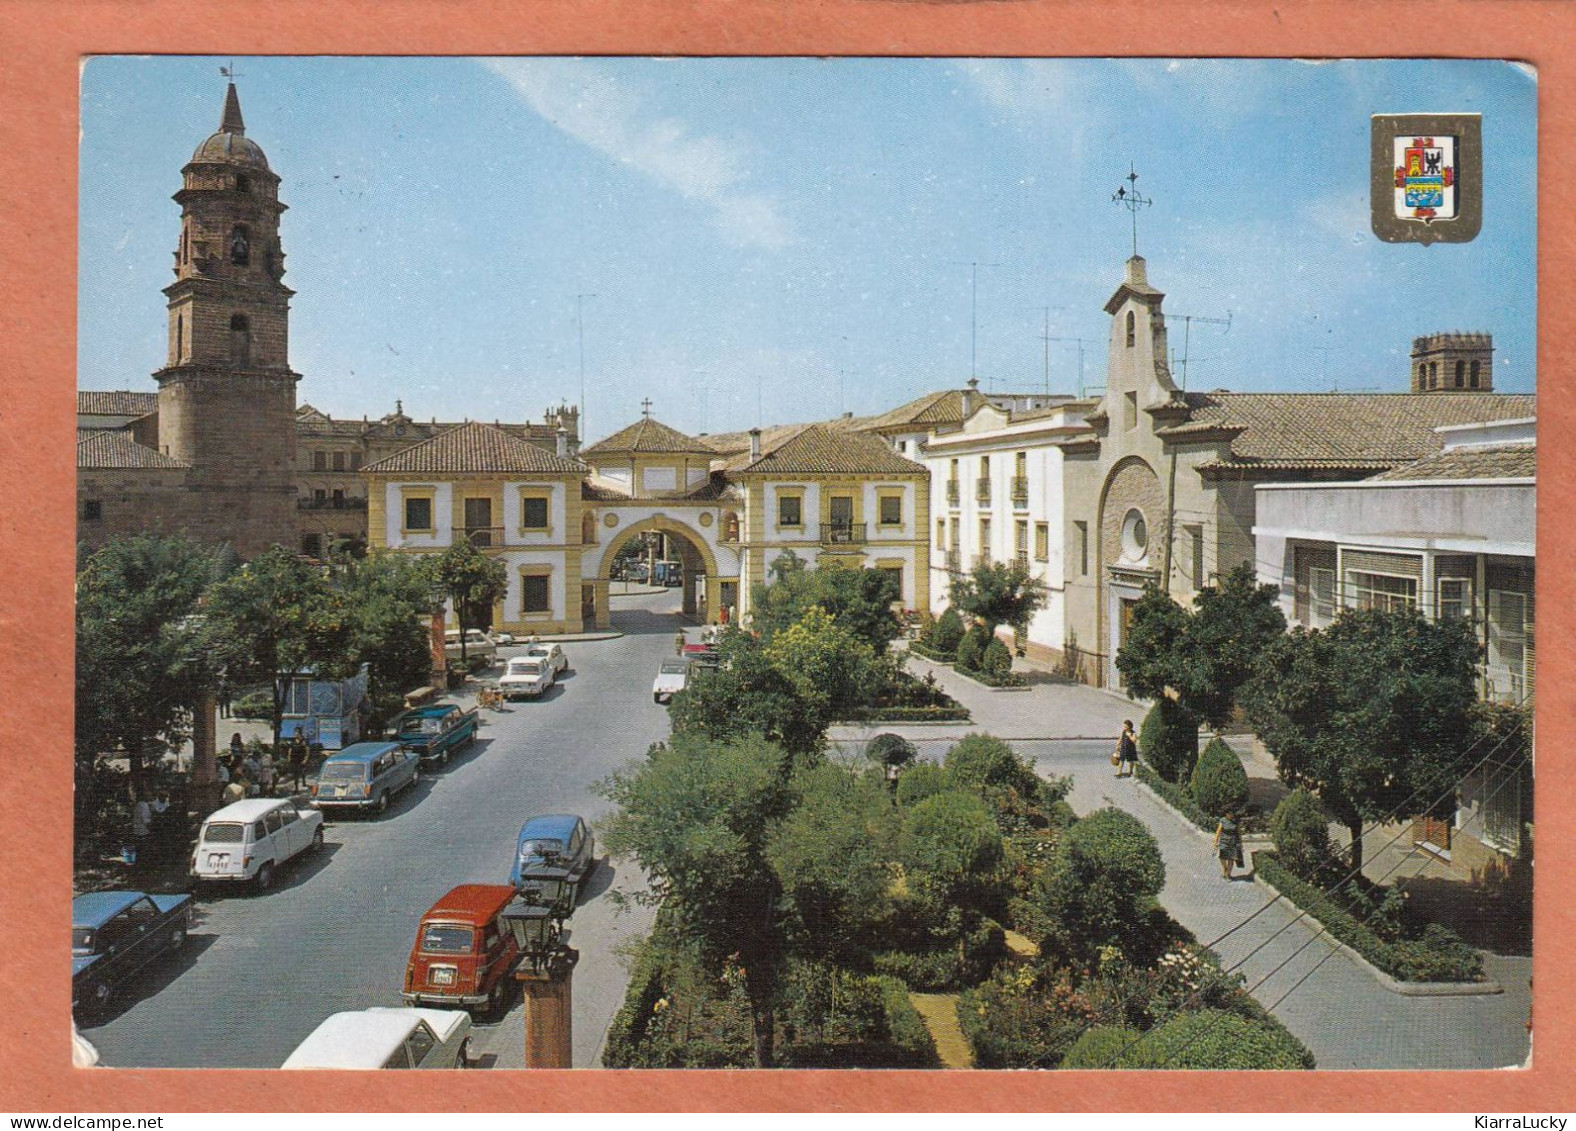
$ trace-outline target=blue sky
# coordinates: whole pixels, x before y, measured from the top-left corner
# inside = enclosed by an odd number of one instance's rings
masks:
[[[1497,387],[1531,391],[1535,365],[1535,79],[1521,67],[1490,61],[469,59],[248,58],[235,60],[247,132],[280,175],[299,399],[342,417],[390,412],[397,397],[417,417],[538,420],[547,405],[581,397],[575,295],[583,300],[588,437],[595,439],[633,420],[648,395],[662,420],[693,433],[873,411],[958,383],[1037,391],[1046,384],[1044,325],[1053,337],[1084,340],[1085,380],[1099,385],[1104,370],[1107,321],[1102,309],[1130,252],[1129,218],[1109,198],[1134,163],[1153,206],[1139,215],[1139,244],[1168,312],[1223,319],[1230,330],[1195,322],[1189,339],[1191,389],[1403,391],[1412,336],[1437,330],[1487,330],[1495,334]],[[79,383],[84,389],[153,389],[167,331],[161,290],[170,280],[179,208],[170,200],[193,149],[219,125],[226,59],[96,57],[82,71]],[[1423,246],[1381,244],[1368,230],[1368,144],[1370,114],[1472,111],[1485,115],[1485,224],[1472,244]],[[1049,388],[1072,392],[1078,381],[1078,346],[1050,342]],[[976,312],[971,321],[971,263],[978,263]]]

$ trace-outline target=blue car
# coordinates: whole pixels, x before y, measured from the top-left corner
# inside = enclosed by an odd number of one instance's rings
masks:
[[[191,897],[185,894],[151,895],[135,891],[104,891],[77,896],[72,902],[72,1011],[86,1013],[103,1009],[121,987],[158,956],[183,947],[190,925]]]
[[[323,764],[311,789],[312,802],[320,809],[343,808],[384,812],[392,795],[416,783],[419,779],[420,754],[404,749],[398,742],[366,742],[352,745],[330,756]]]
[[[544,815],[531,818],[523,826],[518,837],[509,882],[524,895],[531,884],[521,873],[538,868],[564,869],[577,897],[579,884],[595,869],[594,840],[590,828],[581,817],[570,815]],[[575,904],[572,896],[568,906]]]

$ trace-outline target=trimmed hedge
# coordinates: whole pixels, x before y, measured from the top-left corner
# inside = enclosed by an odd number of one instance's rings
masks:
[[[981,669],[987,675],[998,678],[1011,674],[1012,668],[1012,654],[1005,644],[998,638],[992,637],[982,653]]]
[[[902,981],[889,975],[876,975],[875,980],[880,983],[889,1038],[892,1044],[912,1056],[916,1067],[933,1067],[940,1064],[932,1035],[909,997],[908,988]]]
[[[1446,928],[1434,924],[1425,930],[1421,939],[1386,942],[1322,890],[1296,876],[1270,852],[1262,851],[1253,854],[1254,871],[1310,916],[1320,922],[1329,934],[1355,950],[1374,966],[1403,982],[1473,982],[1485,980],[1482,955]]]
[[[933,763],[920,763],[909,768],[899,777],[896,794],[898,804],[906,808],[910,808],[935,795],[951,788],[949,777],[942,767]]]
[[[955,608],[949,606],[937,617],[927,645],[936,651],[951,654],[955,652],[965,633],[965,627],[961,617]]]
[[[1083,1033],[1067,1052],[1060,1063],[1062,1069],[1101,1069],[1112,1067],[1122,1059],[1128,1047],[1139,1041],[1143,1035],[1139,1030],[1113,1025],[1095,1025]]]
[[[955,668],[959,675],[990,688],[1017,687],[1027,686],[1027,679],[1022,674],[1010,671],[1001,675],[996,675],[980,670],[965,670],[959,663]]]
[[[949,663],[953,662],[955,658],[955,652],[951,650],[942,650],[925,644],[917,640],[909,642],[908,648],[909,652],[934,662]]]
[[[1241,816],[1249,801],[1249,786],[1246,772],[1237,753],[1220,738],[1214,738],[1207,744],[1191,776],[1190,793],[1200,809],[1215,819],[1230,813]]]
[[[1177,1014],[1146,1034],[1142,1040],[1122,1054],[1114,1066],[1123,1068],[1229,1070],[1304,1070],[1314,1068],[1313,1054],[1281,1026],[1271,1027],[1233,1013],[1217,1010],[1200,1010]]]
[[[955,662],[958,669],[970,673],[977,672],[982,666],[984,651],[989,639],[981,626],[973,626],[965,633],[955,650]]]
[[[1173,700],[1162,696],[1146,715],[1141,726],[1138,745],[1141,756],[1167,781],[1181,784],[1189,779],[1198,757],[1198,742],[1199,724],[1197,718]]]
[[[1184,817],[1206,832],[1214,834],[1218,823],[1201,809],[1185,789],[1162,778],[1148,765],[1140,761],[1136,767],[1137,779],[1150,788]]]
[[[855,723],[902,723],[944,721],[968,721],[971,717],[968,709],[960,704],[954,703],[950,705],[937,705],[918,707],[889,706],[881,707],[860,707],[849,712],[838,722]]]
[[[993,919],[984,918],[964,938],[961,959],[956,939],[949,940],[934,949],[919,951],[894,950],[872,955],[872,966],[876,973],[899,979],[910,988],[919,991],[953,991],[980,983],[1008,954],[1003,927]]]
[[[1307,789],[1299,787],[1278,804],[1271,818],[1270,829],[1280,865],[1305,880],[1317,881],[1336,872],[1336,853],[1329,836],[1328,822],[1318,801]]]

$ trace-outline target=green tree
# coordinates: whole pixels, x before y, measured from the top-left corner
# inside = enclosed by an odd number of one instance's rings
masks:
[[[1247,776],[1239,757],[1223,739],[1215,738],[1208,743],[1200,756],[1191,776],[1190,791],[1194,799],[1206,814],[1217,818],[1228,813],[1241,814],[1249,801],[1249,785]]]
[[[1145,716],[1140,727],[1138,746],[1141,755],[1165,780],[1184,785],[1190,777],[1198,758],[1199,723],[1196,717],[1178,702],[1162,695]]]
[[[768,657],[763,643],[749,634],[735,629],[725,633],[719,645],[720,664],[717,669],[696,673],[686,688],[675,696],[669,710],[673,733],[703,736],[715,740],[739,739],[751,733],[762,735],[797,759],[811,758],[822,749],[831,720],[825,699],[804,699],[797,687]]]
[[[999,625],[1009,625],[1016,631],[1023,631],[1036,613],[1046,605],[1049,593],[1047,586],[1025,568],[1014,563],[986,563],[953,580],[950,589],[950,604],[980,621],[991,636]]]
[[[900,856],[911,884],[925,893],[940,906],[984,907],[998,890],[996,871],[1003,857],[1003,842],[999,827],[982,800],[973,794],[950,789],[927,798],[909,810],[903,824],[899,846]]]
[[[1190,710],[1217,731],[1231,719],[1238,691],[1253,674],[1259,656],[1270,644],[1284,636],[1287,624],[1278,604],[1279,593],[1275,586],[1257,584],[1253,566],[1241,563],[1216,586],[1207,586],[1198,592],[1192,614],[1187,620],[1182,645],[1181,701]]]
[[[338,557],[330,581],[332,588],[343,596],[349,607],[352,628],[349,646],[352,657],[368,664],[369,683],[368,692],[374,715],[380,722],[400,710],[404,692],[427,681],[432,665],[430,634],[425,618],[429,612],[432,581],[429,563],[424,558],[395,554],[374,554],[364,558]]]
[[[432,578],[437,590],[453,602],[460,631],[461,658],[462,666],[467,660],[466,631],[489,623],[492,606],[502,600],[507,591],[507,570],[502,562],[482,552],[467,539],[462,538],[451,545],[433,559],[430,566]]]
[[[331,587],[325,569],[278,546],[242,566],[207,592],[203,630],[210,652],[223,666],[232,686],[267,682],[273,689],[272,717],[273,741],[278,742],[285,684],[279,676],[309,670],[327,679],[351,675],[356,666],[354,618],[349,600]]]
[[[1183,684],[1186,671],[1184,644],[1189,624],[1189,614],[1168,594],[1150,583],[1132,608],[1126,638],[1116,655],[1115,664],[1122,677],[1129,698],[1162,699],[1168,688],[1177,689]]]
[[[187,737],[191,711],[201,693],[217,682],[210,665],[206,663],[197,626],[200,600],[214,573],[215,554],[185,538],[145,535],[110,542],[87,559],[77,578],[75,621],[75,748],[79,771],[90,772],[97,756],[124,746],[135,774],[145,751],[158,741],[175,744]]]
[[[938,652],[949,655],[955,652],[965,633],[966,629],[956,608],[949,605],[937,618],[931,640],[931,646]]]
[[[1105,945],[1125,947],[1142,942],[1154,902],[1165,882],[1165,866],[1156,840],[1139,819],[1117,808],[1098,809],[1075,823],[1059,840],[1041,886],[1041,904],[1055,925],[1055,935],[1064,952],[1085,957]]]
[[[900,597],[895,579],[882,571],[866,568],[805,568],[801,560],[784,553],[773,566],[774,583],[755,587],[752,607],[753,627],[768,640],[800,623],[811,608],[821,608],[841,626],[869,645],[876,652],[883,652],[903,629],[891,606]]]
[[[1345,610],[1327,630],[1297,630],[1271,643],[1241,694],[1244,709],[1276,762],[1279,776],[1287,785],[1308,787],[1352,834],[1351,867],[1362,866],[1362,829],[1365,821],[1420,816],[1442,801],[1473,761],[1474,737],[1483,732],[1474,683],[1479,648],[1465,620],[1428,621],[1415,611]]]
[[[818,605],[805,610],[797,622],[767,638],[764,645],[765,654],[778,671],[794,685],[802,700],[820,705],[820,712],[832,718],[844,717],[854,707],[864,703],[877,654],[869,643],[852,632]]]
[[[652,898],[662,900],[713,976],[741,976],[751,1005],[756,1067],[773,1065],[773,1024],[776,993],[785,962],[787,927],[780,881],[771,864],[768,847],[780,822],[792,809],[794,796],[782,772],[784,751],[756,735],[732,742],[718,742],[676,733],[670,743],[653,746],[646,759],[598,783],[597,789],[616,809],[603,827],[605,843],[612,854],[632,856],[651,879]]]
[[[1314,883],[1323,883],[1331,874],[1335,857],[1329,833],[1328,821],[1317,799],[1306,788],[1298,787],[1281,800],[1273,812],[1270,823],[1270,831],[1279,860],[1296,875]]]

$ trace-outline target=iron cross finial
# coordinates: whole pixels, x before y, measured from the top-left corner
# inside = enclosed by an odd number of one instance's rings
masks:
[[[646,419],[650,419],[652,405],[653,403],[649,397],[642,400],[643,416]]]
[[[1134,166],[1130,162],[1130,173],[1123,179],[1129,182],[1129,187],[1120,186],[1112,195],[1112,200],[1128,210],[1131,214],[1133,255],[1136,259],[1138,254],[1136,218],[1139,208],[1153,205],[1153,200],[1140,194],[1136,187],[1138,175]]]
[[[221,66],[219,69],[221,74],[232,81],[241,76],[240,72],[236,70],[232,59],[228,66]]]

